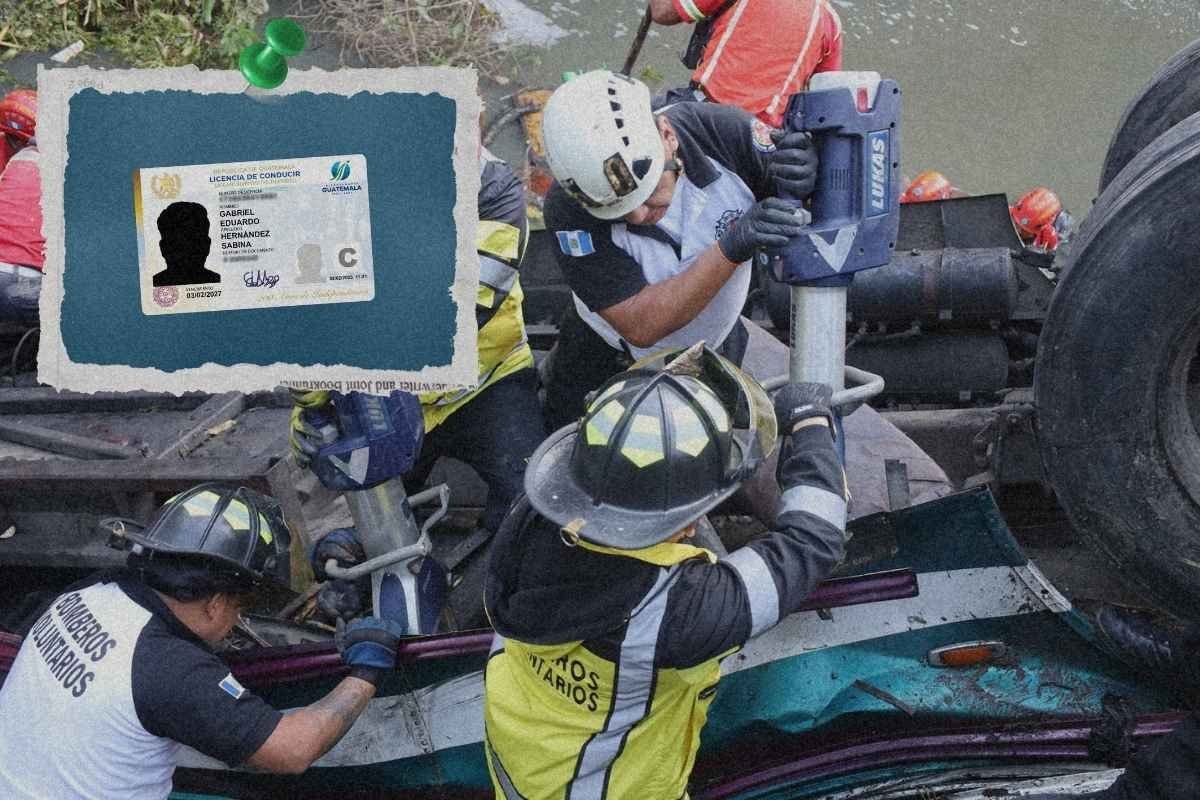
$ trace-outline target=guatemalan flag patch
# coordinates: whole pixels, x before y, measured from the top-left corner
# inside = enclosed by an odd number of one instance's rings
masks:
[[[230,672],[219,682],[220,688],[231,696],[236,700],[240,699],[245,694],[246,690]]]
[[[556,235],[562,252],[575,257],[580,257],[595,253],[595,248],[590,233],[580,230],[572,231],[557,231]]]

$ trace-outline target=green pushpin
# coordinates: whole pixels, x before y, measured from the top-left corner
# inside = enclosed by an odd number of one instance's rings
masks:
[[[306,44],[306,35],[302,27],[290,19],[276,18],[267,23],[265,30],[266,41],[246,46],[240,53],[239,64],[240,71],[249,83],[262,89],[271,89],[280,85],[286,77],[288,70],[286,59],[302,52]]]

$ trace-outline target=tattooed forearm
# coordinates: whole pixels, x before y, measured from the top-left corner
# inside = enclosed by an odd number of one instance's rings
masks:
[[[375,693],[373,683],[354,677],[346,677],[327,696],[310,705],[285,714],[265,743],[246,761],[249,766],[266,771],[298,774],[302,772],[334,746],[352,726]]]
[[[355,678],[346,678],[326,696],[305,709],[319,719],[322,739],[317,757],[324,754],[338,742],[352,726],[365,708],[375,691],[371,683]]]

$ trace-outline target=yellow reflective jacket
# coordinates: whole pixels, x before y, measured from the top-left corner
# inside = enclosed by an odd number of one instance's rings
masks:
[[[519,370],[533,365],[532,352],[528,344],[522,310],[523,293],[519,281],[518,268],[524,253],[528,234],[522,185],[508,166],[483,149],[480,158],[481,184],[478,199],[479,224],[476,237],[480,263],[480,278],[476,305],[479,375],[477,388],[445,393],[427,393],[420,395],[426,432],[431,431],[455,411],[488,386]]]
[[[793,611],[844,556],[845,497],[843,472],[828,427],[803,427],[785,436],[778,465],[782,498],[774,530],[717,561],[709,551],[673,542],[637,550],[618,550],[583,542],[567,545],[555,524],[535,513],[527,498],[520,498],[494,537],[484,603],[497,634],[485,670],[485,743],[494,789],[501,800],[677,800],[684,797],[711,701],[718,690],[719,661]]]
[[[670,589],[679,573],[677,565],[692,558],[712,556],[708,551],[685,545],[658,545],[642,560],[659,565],[653,585],[630,611],[619,635],[607,643],[576,641],[554,644],[534,644],[496,636],[486,670],[485,724],[489,766],[498,798],[532,800],[634,798],[673,800],[684,797],[709,707],[719,680],[721,655],[683,669],[657,666],[655,656]],[[600,556],[615,560],[626,557],[606,554]]]

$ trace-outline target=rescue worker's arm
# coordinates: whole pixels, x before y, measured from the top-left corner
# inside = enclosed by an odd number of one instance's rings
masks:
[[[773,627],[778,621],[797,610],[810,591],[827,576],[844,555],[846,502],[844,476],[831,433],[827,386],[817,392],[815,383],[786,386],[775,399],[782,437],[777,476],[783,493],[775,530],[741,548],[714,565],[699,561],[686,562],[670,592],[667,612],[655,661],[663,667],[689,667],[720,655]]]
[[[346,677],[322,700],[283,716],[269,738],[246,762],[251,767],[273,773],[299,774],[307,770],[311,764],[335,745],[352,726],[376,692],[376,685],[360,677]]]
[[[650,5],[652,20],[659,24],[668,25],[684,22],[694,23],[709,18],[731,4],[731,0],[650,0]]]
[[[284,715],[270,736],[247,761],[250,766],[270,772],[297,774],[302,772],[334,746],[352,726],[374,695],[379,683],[394,666],[400,639],[404,633],[402,627],[389,620],[368,617],[356,620],[346,627],[339,640],[343,660],[351,669],[351,675],[343,680],[324,698],[306,707]]]
[[[490,321],[517,281],[519,267],[524,255],[527,242],[527,224],[523,189],[519,180],[508,165],[496,159],[486,150],[482,153],[481,184],[478,200],[479,226],[477,230],[477,248],[480,259],[480,275],[481,291],[477,299],[477,325],[481,329]]]
[[[767,198],[748,209],[717,242],[703,250],[687,270],[659,283],[646,285],[638,293],[616,305],[600,310],[599,314],[631,344],[641,347],[649,347],[690,322],[706,307],[742,263],[752,257],[759,249],[785,246],[790,238],[803,232],[803,221],[794,215],[792,207],[776,198]]]
[[[813,71],[814,73],[837,71],[842,70],[843,52],[843,30],[840,17],[828,2],[821,2],[822,17],[820,23],[822,30],[823,53],[820,61]]]
[[[353,671],[327,697],[285,716],[239,684],[226,665],[211,652],[166,630],[150,629],[138,644],[138,652],[147,654],[135,661],[132,690],[139,721],[148,732],[182,743],[234,767],[243,764],[270,772],[299,773],[332,747],[351,726],[375,692],[376,683],[394,666],[396,650],[402,630],[393,623],[365,618],[351,623],[342,639],[343,660]]]
[[[638,347],[650,347],[668,335],[685,326],[700,313],[720,290],[741,264],[728,260],[715,244],[699,254],[687,270],[658,283],[645,285],[638,293],[620,303],[598,311],[599,315],[615,329],[629,343]]]

